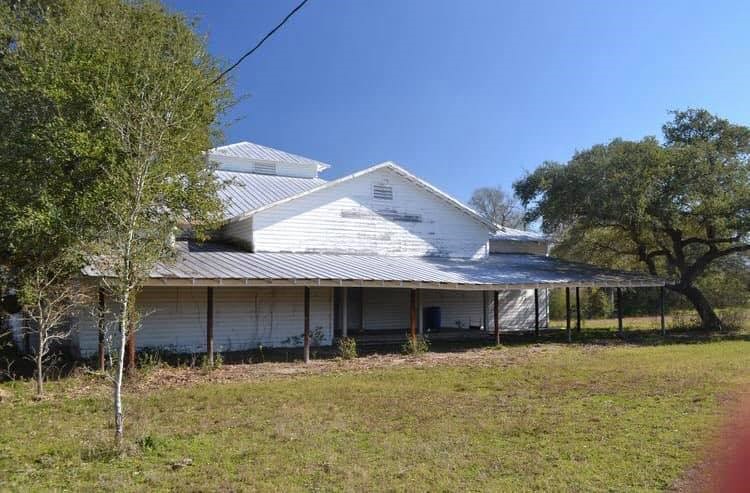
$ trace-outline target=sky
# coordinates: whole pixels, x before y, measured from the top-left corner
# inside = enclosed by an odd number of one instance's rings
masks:
[[[234,91],[241,99],[226,117],[225,143],[247,140],[327,162],[333,166],[322,175],[330,180],[389,159],[465,202],[478,186],[500,186],[504,189],[546,160],[566,161],[578,150],[619,137],[633,139],[660,134],[661,125],[669,119],[668,110],[701,107],[737,123],[750,125],[750,1],[574,1],[311,0],[279,31],[231,73]],[[200,19],[197,29],[207,37],[210,51],[228,66],[250,48],[297,4],[298,0],[165,0],[169,8]]]

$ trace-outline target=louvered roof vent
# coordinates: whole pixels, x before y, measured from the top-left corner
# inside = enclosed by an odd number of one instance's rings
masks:
[[[253,172],[258,174],[271,175],[277,175],[277,169],[275,163],[269,163],[255,162],[253,165]]]

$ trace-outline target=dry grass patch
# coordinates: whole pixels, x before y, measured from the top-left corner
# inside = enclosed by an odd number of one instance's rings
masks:
[[[106,394],[70,392],[88,386],[72,381],[59,383],[55,400],[36,403],[26,398],[25,384],[5,385],[17,398],[0,408],[0,489],[207,490],[222,491],[244,489],[267,491],[352,490],[489,490],[502,491],[663,490],[673,485],[698,458],[726,407],[726,397],[750,381],[750,341],[727,341],[701,344],[642,347],[633,346],[539,345],[474,350],[461,353],[433,353],[417,357],[375,356],[349,361],[319,361],[307,367],[297,364],[226,365],[214,371],[157,368],[129,386],[126,403],[129,448],[122,456],[108,451],[109,402]]]

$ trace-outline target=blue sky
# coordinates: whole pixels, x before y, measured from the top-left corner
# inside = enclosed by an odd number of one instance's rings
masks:
[[[632,139],[658,134],[670,108],[703,107],[739,123],[750,124],[750,2],[632,1],[567,1],[311,0],[289,23],[233,72],[235,91],[245,97],[232,111],[225,141],[249,140],[332,163],[324,178],[335,178],[383,160],[393,160],[465,202],[476,187],[488,185],[506,187],[545,160],[567,160],[574,151],[619,136]],[[298,0],[166,0],[169,7],[201,18],[200,30],[208,36],[211,53],[232,63],[295,6]]]

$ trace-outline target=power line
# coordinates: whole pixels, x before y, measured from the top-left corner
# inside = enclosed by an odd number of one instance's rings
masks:
[[[263,43],[275,33],[279,29],[298,11],[310,0],[302,0],[286,17],[260,40],[254,47],[244,54],[232,65],[216,77],[211,83],[212,85],[220,80],[227,74],[235,68],[245,59],[252,54],[263,45]]]

